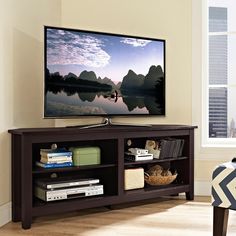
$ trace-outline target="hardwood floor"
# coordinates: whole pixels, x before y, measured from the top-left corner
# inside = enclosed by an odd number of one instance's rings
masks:
[[[212,236],[213,207],[210,204],[210,198],[202,197],[196,197],[194,201],[187,201],[179,196],[171,199],[167,198],[161,199],[154,201],[147,201],[140,203],[122,205],[122,208],[119,206],[112,210],[105,208],[99,208],[86,210],[60,215],[43,217],[35,219],[31,229],[27,230],[23,230],[20,223],[9,223],[0,229],[0,235],[9,236],[19,236],[23,235],[32,236],[98,236]],[[236,211],[230,211],[229,218],[227,236],[236,236]]]

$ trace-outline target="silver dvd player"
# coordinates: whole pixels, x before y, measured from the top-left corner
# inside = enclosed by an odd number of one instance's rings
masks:
[[[70,188],[54,190],[50,190],[44,189],[38,186],[35,187],[35,196],[44,201],[52,201],[68,199],[75,198],[93,196],[97,195],[101,195],[104,193],[103,189],[103,185],[100,185],[96,184],[98,185],[86,186],[82,187]]]
[[[152,160],[153,158],[153,154],[150,153],[146,154],[135,154],[135,155],[131,153],[127,152],[124,154],[126,154],[125,156],[125,160],[134,161],[139,161]]]
[[[51,179],[41,179],[36,181],[36,185],[37,185],[40,187],[47,189],[55,189],[72,187],[79,186],[87,186],[97,184],[100,182],[99,179],[90,178],[84,179],[67,179],[63,178],[57,179],[58,178],[53,179],[53,178]]]

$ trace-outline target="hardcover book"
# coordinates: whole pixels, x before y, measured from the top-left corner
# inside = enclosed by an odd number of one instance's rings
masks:
[[[45,168],[53,168],[64,167],[68,167],[73,166],[73,163],[72,162],[58,163],[46,163],[38,162],[37,160],[36,165],[37,166]]]
[[[40,149],[40,154],[41,156],[45,156],[49,158],[51,157],[64,156],[72,156],[72,152],[67,150],[63,148],[64,149]]]

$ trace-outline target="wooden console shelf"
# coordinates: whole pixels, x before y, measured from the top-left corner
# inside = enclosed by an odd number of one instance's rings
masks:
[[[146,199],[155,198],[161,196],[182,193],[186,193],[186,198],[191,201],[194,197],[194,132],[195,126],[173,125],[158,125],[150,127],[114,126],[99,127],[90,129],[71,128],[30,128],[9,130],[12,138],[12,218],[13,222],[22,221],[22,228],[27,229],[31,227],[33,217],[101,206],[105,206]],[[99,178],[104,187],[104,195],[72,199],[50,202],[45,202],[38,199],[34,196],[34,181],[40,178],[49,178],[54,172],[59,176],[68,176],[72,179],[76,177]],[[95,165],[76,167],[46,169],[35,166],[35,162],[40,160],[40,149],[44,148],[48,148],[55,143],[59,147],[63,147],[67,148],[75,146],[99,146],[101,150],[101,165]],[[127,147],[127,140],[132,140],[140,148],[144,148],[146,139],[163,139],[165,138],[184,139],[183,155],[177,158],[169,157],[165,159],[156,159],[149,161],[144,161],[132,162],[124,160],[124,154]],[[124,169],[142,167],[146,170],[151,166],[157,164],[164,165],[178,173],[177,179],[171,184],[163,186],[152,186],[145,184],[144,188],[124,191]]]

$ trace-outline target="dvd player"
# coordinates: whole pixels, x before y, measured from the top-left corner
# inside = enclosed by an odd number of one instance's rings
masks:
[[[74,188],[70,188],[54,190],[50,190],[44,189],[38,186],[35,187],[35,196],[40,199],[44,201],[52,201],[68,199],[75,198],[93,196],[97,195],[101,195],[104,193],[103,189],[103,185],[93,185],[91,186],[80,187]]]
[[[150,153],[146,154],[134,154],[127,152],[125,154],[125,160],[132,161],[140,161],[153,160],[153,154]]]
[[[39,179],[34,183],[40,187],[47,189],[55,189],[72,187],[79,186],[88,186],[92,185],[97,184],[100,182],[99,179],[90,178],[84,179],[80,179],[62,178],[52,178],[50,179]]]

